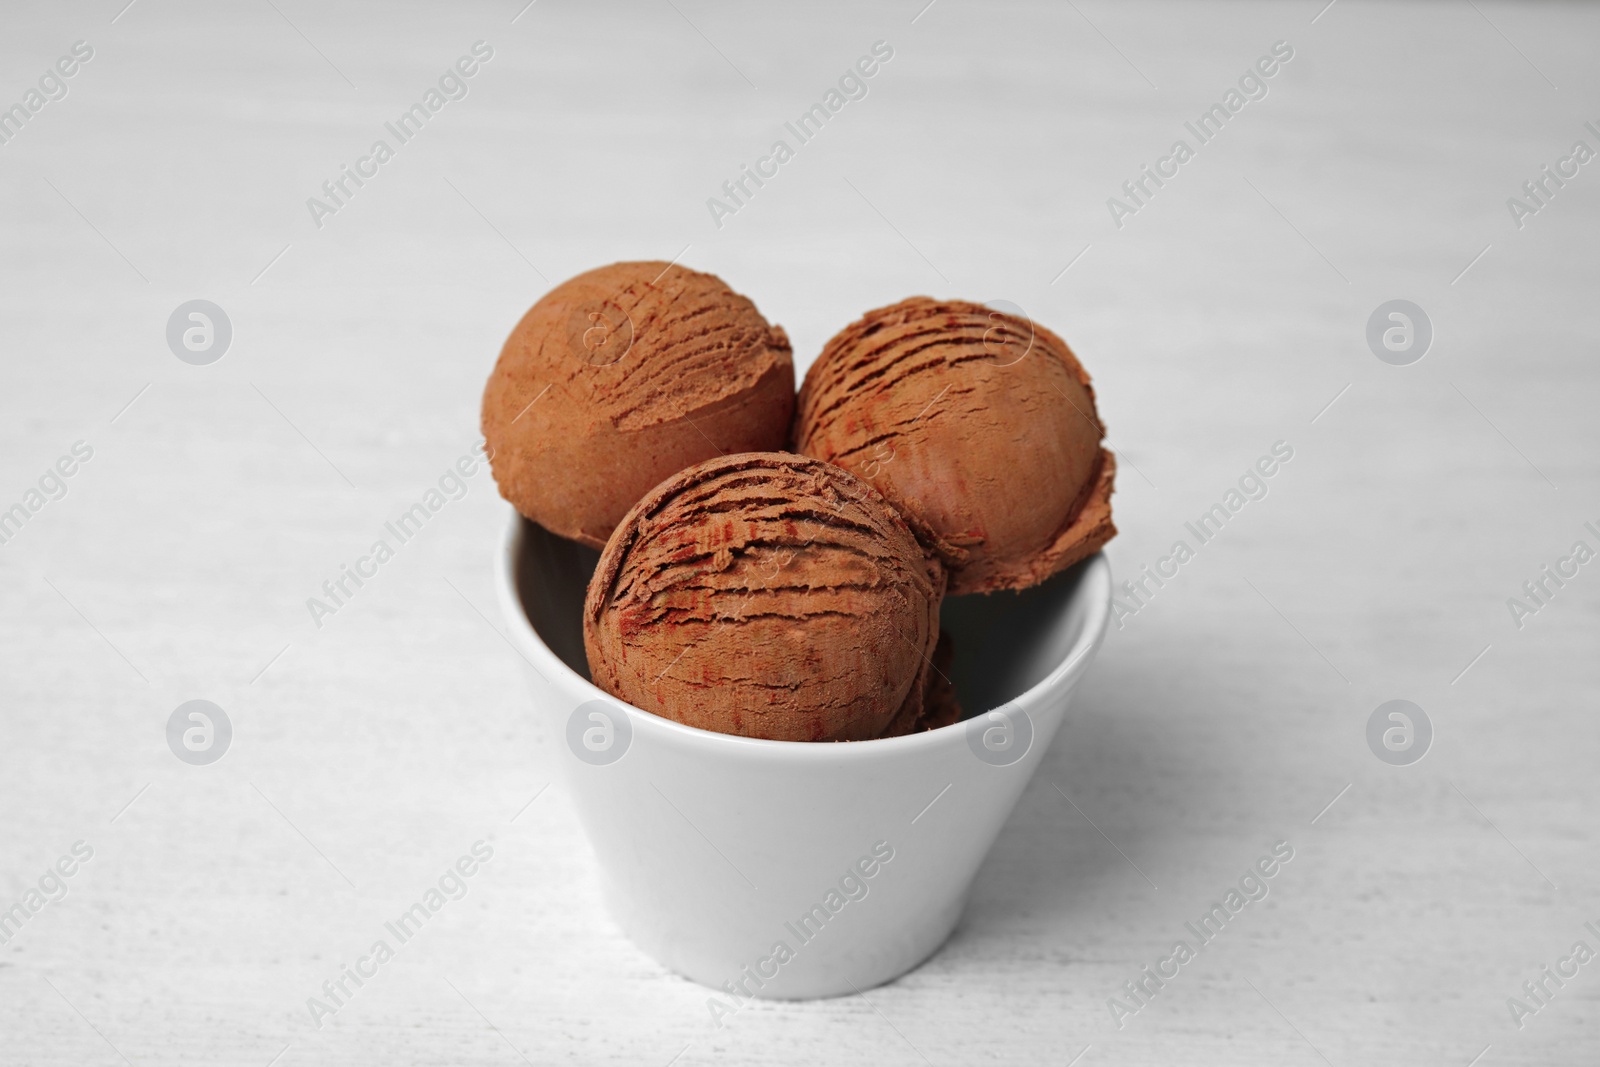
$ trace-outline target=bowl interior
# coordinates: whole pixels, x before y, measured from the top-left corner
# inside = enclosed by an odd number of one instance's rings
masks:
[[[1073,608],[1074,599],[1090,570],[1088,560],[1026,591],[946,598],[941,611],[941,627],[950,633],[956,651],[951,676],[966,716],[998,707],[1039,684],[1069,655],[1082,636],[1088,614]],[[520,604],[535,633],[566,666],[587,681],[591,681],[582,639],[582,607],[588,583],[598,562],[600,552],[559,537],[520,517],[520,535],[513,563]]]
[[[563,663],[586,681],[593,682],[586,660],[582,631],[582,610],[588,583],[598,563],[599,551],[555,535],[523,517],[513,520],[521,525],[513,562],[518,598],[531,626],[540,639]]]

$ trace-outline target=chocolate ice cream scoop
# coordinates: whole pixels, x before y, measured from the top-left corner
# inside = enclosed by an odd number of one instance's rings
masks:
[[[878,737],[903,709],[914,718],[922,709],[945,577],[900,517],[873,488],[838,467],[790,453],[754,453],[717,458],[689,467],[655,488],[617,525],[588,588],[583,621],[587,657],[595,685],[643,710],[703,729],[760,738],[802,741],[858,740]]]
[[[950,595],[1029,587],[1091,555],[1115,535],[1110,508],[1115,460],[1100,444],[1104,435],[1089,377],[1063,340],[1034,322],[977,304],[916,297],[868,313],[832,338],[807,374],[799,397],[795,434],[797,450],[848,469],[874,484],[936,551],[948,569]]]
[[[509,336],[484,391],[482,427],[501,494],[524,515],[560,535],[600,548],[626,511],[659,481],[691,464],[720,454],[783,448],[787,440],[794,402],[794,375],[789,340],[780,327],[769,325],[753,304],[715,276],[662,262],[623,262],[585,272],[552,289],[529,310]]]
[[[927,731],[954,724],[965,717],[952,680],[954,657],[953,641],[948,633],[941,631],[930,659],[930,666],[922,708],[903,707],[880,736],[886,738]]]

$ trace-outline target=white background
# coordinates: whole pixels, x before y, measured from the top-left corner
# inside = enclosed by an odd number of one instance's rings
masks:
[[[559,0],[431,7],[252,0],[220,5],[115,1],[7,6],[0,18],[0,106],[10,106],[78,39],[95,55],[0,153],[0,507],[10,507],[79,439],[94,456],[0,551],[0,907],[11,907],[80,838],[95,854],[0,952],[0,1060],[35,1064],[593,1063],[1028,1063],[1580,1064],[1600,1054],[1600,962],[1589,964],[1519,1031],[1505,1001],[1600,923],[1595,714],[1600,563],[1591,563],[1519,630],[1505,602],[1600,521],[1596,266],[1600,163],[1591,163],[1519,231],[1505,201],[1600,121],[1600,11],[1580,5],[1301,3],[986,6],[963,0],[762,11],[677,0],[598,10]],[[1120,577],[1153,562],[1277,440],[1295,458],[1105,646],[1068,723],[981,873],[961,929],[931,963],[865,998],[754,1006],[717,1031],[701,988],[664,972],[609,925],[568,799],[551,781],[559,735],[526,697],[494,607],[490,560],[506,511],[484,473],[320,630],[304,603],[476,441],[480,387],[514,321],[551,284],[596,264],[678,256],[747,293],[792,336],[800,365],[861,311],[913,294],[1011,300],[1067,338],[1091,372],[1122,465],[1110,557]],[[1105,1004],[1278,839],[1296,849],[1271,892],[1119,1031]],[[304,1003],[478,839],[495,851],[470,888],[319,1031]],[[744,209],[717,228],[704,203],[881,38],[895,57]],[[495,55],[450,105],[319,230],[305,204],[479,38]],[[1280,39],[1295,58],[1121,230],[1105,203]],[[1437,735],[1421,763],[1391,768],[1367,749],[1364,724],[1378,703],[1403,696],[1426,709]],[[1366,347],[1367,316],[1394,297],[1422,305],[1437,336],[1418,364],[1385,366]],[[236,736],[215,766],[185,766],[166,747],[167,716],[194,697],[226,708]],[[195,297],[224,307],[235,337],[220,363],[189,367],[167,350],[167,316]]]

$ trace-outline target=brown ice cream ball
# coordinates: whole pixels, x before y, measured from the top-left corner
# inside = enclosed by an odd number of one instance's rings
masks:
[[[850,470],[876,486],[938,553],[949,571],[949,595],[1030,587],[1094,553],[1115,535],[1109,507],[1116,465],[1100,443],[1104,435],[1089,377],[1064,341],[1035,322],[973,303],[916,297],[868,313],[832,338],[806,375],[796,410],[796,449]]]
[[[528,311],[507,339],[484,392],[482,426],[500,493],[524,515],[560,535],[600,548],[627,510],[661,480],[692,464],[720,454],[783,448],[786,442],[794,404],[794,372],[789,341],[781,327],[770,325],[752,303],[715,276],[663,262],[623,262],[582,273],[551,290]]]
[[[838,467],[789,453],[757,453],[716,458],[684,470],[649,492],[618,525],[601,557],[586,596],[583,635],[594,684],[641,709],[698,728],[750,737],[798,741],[862,740],[878,737],[903,709],[913,717],[922,710],[930,658],[936,643],[944,575],[898,514],[871,487]]]
[[[904,707],[894,718],[881,736],[885,738],[929,731],[953,724],[966,717],[952,680],[954,656],[953,640],[947,632],[941,631],[932,654],[923,703],[920,708]]]

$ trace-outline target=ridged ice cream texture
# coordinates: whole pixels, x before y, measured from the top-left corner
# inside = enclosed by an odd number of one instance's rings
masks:
[[[979,304],[915,297],[868,313],[830,339],[806,375],[796,411],[796,450],[847,468],[875,485],[945,562],[951,595],[1030,587],[1091,555],[1115,535],[1110,505],[1115,473],[1089,376],[1065,342],[1038,323]]]
[[[532,306],[509,336],[488,381],[483,400],[482,427],[501,494],[523,514],[554,532],[597,548],[603,546],[618,521],[650,488],[688,465],[723,454],[785,447],[794,406],[794,373],[789,341],[782,328],[768,323],[752,302],[715,276],[664,262],[623,262],[589,271],[558,285]]]
[[[584,642],[595,685],[642,709],[695,727],[743,736],[796,741],[861,740],[907,729],[922,716],[945,576],[904,522],[873,488],[837,467],[791,453],[723,456],[691,467],[655,489],[626,516],[606,546],[588,591],[584,614]]]

